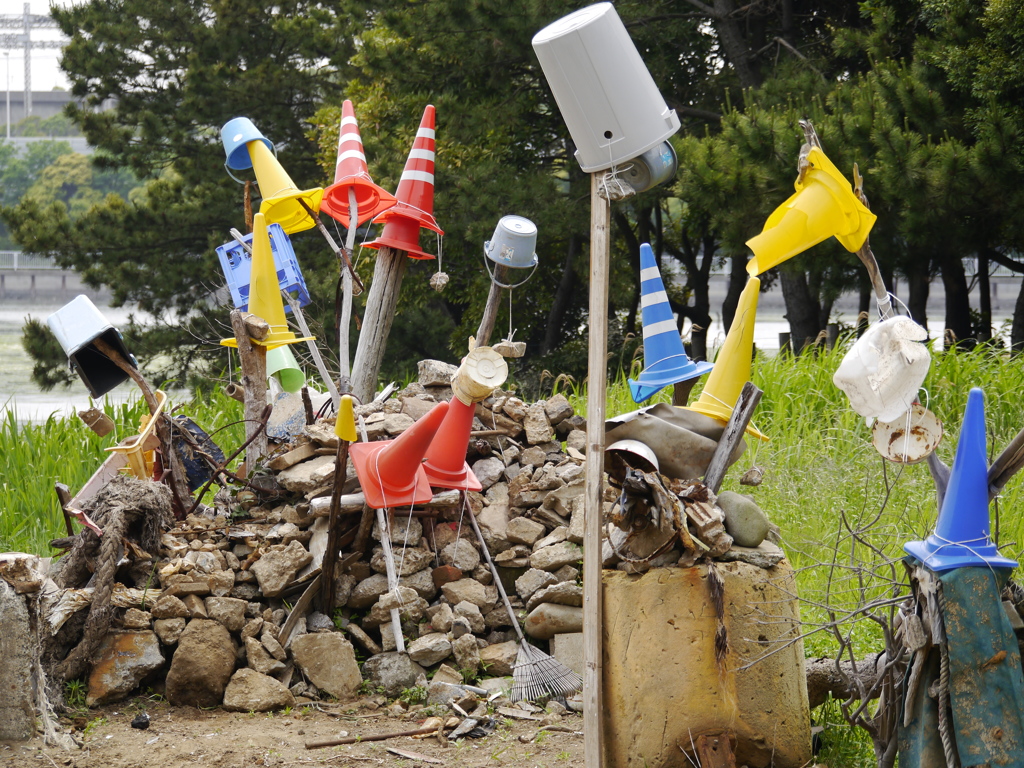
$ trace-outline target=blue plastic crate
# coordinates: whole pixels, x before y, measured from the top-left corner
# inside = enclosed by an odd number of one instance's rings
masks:
[[[268,225],[268,232],[280,287],[291,295],[297,294],[299,305],[304,307],[310,303],[310,297],[289,238],[278,223]],[[232,240],[216,248],[220,263],[228,284],[234,306],[239,309],[247,312],[251,267],[251,256],[237,240]],[[251,245],[252,233],[243,237],[246,243]],[[290,312],[290,306],[285,302],[285,311]]]

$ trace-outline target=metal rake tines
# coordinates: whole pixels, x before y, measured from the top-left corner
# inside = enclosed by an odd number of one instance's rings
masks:
[[[513,674],[514,681],[512,696],[514,700],[531,700],[546,695],[567,695],[582,688],[582,679],[580,675],[560,662],[524,640],[521,644]]]

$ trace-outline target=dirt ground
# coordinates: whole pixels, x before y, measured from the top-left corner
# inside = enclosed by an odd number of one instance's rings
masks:
[[[584,765],[583,715],[570,713],[542,729],[539,721],[514,720],[497,715],[497,730],[481,738],[440,743],[436,736],[422,739],[407,737],[308,750],[305,742],[344,736],[364,736],[417,729],[422,718],[413,714],[399,717],[384,711],[368,710],[357,703],[321,704],[316,708],[296,707],[292,711],[262,714],[175,707],[141,698],[62,717],[64,729],[71,728],[83,747],[73,751],[44,746],[41,736],[20,744],[0,744],[0,768],[27,768],[37,766],[64,768],[177,768],[187,766],[209,766],[213,768],[250,768],[254,766],[402,766],[414,768],[442,765],[451,768],[480,768],[484,766],[514,765],[518,768],[558,768]],[[146,730],[131,728],[131,721],[144,711],[150,715],[151,723]],[[387,751],[391,748],[420,755],[409,758]]]

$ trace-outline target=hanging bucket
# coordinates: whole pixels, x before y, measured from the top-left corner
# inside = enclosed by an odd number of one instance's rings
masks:
[[[221,137],[226,157],[226,164],[229,169],[238,170],[244,170],[252,167],[252,161],[246,145],[252,141],[262,141],[270,151],[274,151],[274,146],[255,126],[248,117],[237,117],[227,122],[221,129]]]
[[[463,360],[452,380],[452,392],[459,400],[468,405],[481,401],[490,395],[494,389],[501,386],[507,378],[508,368],[504,358],[490,347],[480,346],[471,351]]]
[[[942,425],[934,413],[915,403],[907,412],[888,422],[876,421],[872,427],[872,445],[884,458],[895,463],[912,464],[922,461],[938,447],[943,435]]]
[[[855,412],[862,416],[886,422],[894,422],[911,407],[930,367],[930,353],[926,344],[927,331],[908,317],[898,316],[880,322],[869,328],[847,353],[833,377],[834,384],[846,393]]]
[[[47,324],[61,345],[71,365],[89,390],[93,398],[98,398],[128,380],[129,376],[96,348],[92,342],[101,339],[120,353],[131,366],[137,367],[135,358],[128,353],[120,333],[100,312],[87,296],[81,294],[47,318]]]
[[[535,250],[538,230],[533,222],[521,216],[507,215],[500,219],[495,229],[491,240],[484,243],[484,254],[494,263],[503,266],[517,268],[537,267],[538,259]]]

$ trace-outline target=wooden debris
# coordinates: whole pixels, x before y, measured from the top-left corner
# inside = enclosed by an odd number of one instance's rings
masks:
[[[417,761],[432,764],[444,764],[444,761],[425,755],[424,754],[388,746],[387,751],[398,756]]]
[[[373,734],[358,736],[349,736],[342,738],[334,738],[319,740],[307,741],[304,746],[308,749],[313,749],[372,741],[378,741],[423,734],[431,734],[437,731],[436,727],[430,728],[420,728],[412,730],[379,734]]]

